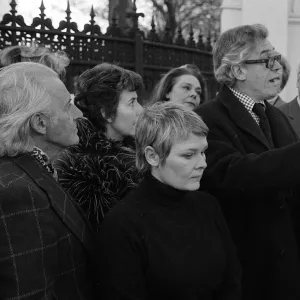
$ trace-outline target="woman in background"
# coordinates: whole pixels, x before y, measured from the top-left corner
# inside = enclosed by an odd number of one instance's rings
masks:
[[[241,300],[241,270],[227,225],[219,205],[215,198],[198,190],[203,172],[206,167],[205,151],[207,147],[206,137],[208,128],[197,114],[181,105],[169,103],[159,103],[147,108],[139,117],[136,130],[137,167],[145,176],[139,187],[130,193],[107,214],[99,233],[99,259],[101,299],[108,300],[154,300],[163,299],[198,300]]]
[[[21,62],[34,62],[42,64],[54,70],[59,76],[62,80],[65,76],[66,72],[65,68],[69,65],[70,61],[68,57],[64,51],[59,51],[53,52],[49,49],[44,47],[34,46],[10,46],[0,51],[0,64],[2,67],[7,66],[14,63]]]
[[[168,101],[179,104],[182,104],[189,108],[193,110],[201,104],[207,100],[207,93],[206,84],[204,79],[199,69],[194,65],[188,64],[171,70],[161,78],[161,79],[156,85],[150,101],[151,104],[158,102],[164,102]]]
[[[139,179],[135,166],[135,159],[134,140],[136,119],[143,109],[138,102],[137,91],[142,88],[142,78],[138,74],[115,65],[104,63],[86,71],[78,77],[78,93],[75,98],[75,104],[83,113],[84,118],[78,120],[78,133],[80,140],[79,145],[70,148],[61,155],[56,164],[60,183],[80,205],[87,215],[94,229],[98,230],[105,215],[111,208],[115,204],[123,198],[131,188],[135,187]]]

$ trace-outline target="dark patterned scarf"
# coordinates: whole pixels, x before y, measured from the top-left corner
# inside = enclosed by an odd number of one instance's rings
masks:
[[[49,158],[46,153],[43,152],[40,148],[36,147],[34,147],[31,153],[32,157],[33,157],[50,173],[57,181],[57,173],[56,171],[52,165],[49,161]]]

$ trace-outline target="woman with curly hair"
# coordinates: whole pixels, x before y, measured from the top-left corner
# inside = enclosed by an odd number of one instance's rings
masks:
[[[140,75],[115,65],[104,63],[86,71],[78,77],[78,93],[75,98],[75,105],[82,111],[85,118],[78,119],[78,133],[80,140],[79,145],[70,148],[61,155],[56,164],[60,183],[80,205],[86,213],[94,229],[98,230],[105,215],[115,203],[124,197],[131,188],[135,187],[138,181],[138,176],[135,166],[135,159],[134,140],[136,120],[142,109],[138,102],[137,92],[143,85]]]

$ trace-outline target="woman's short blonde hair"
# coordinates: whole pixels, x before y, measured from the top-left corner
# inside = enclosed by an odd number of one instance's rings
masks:
[[[200,116],[194,112],[189,110],[182,105],[176,104],[169,102],[160,102],[146,108],[140,115],[137,122],[136,127],[135,140],[136,138],[136,164],[139,171],[143,173],[150,171],[151,167],[145,157],[145,149],[147,146],[151,146],[159,156],[161,164],[163,165],[170,152],[175,141],[182,140],[186,140],[190,134],[194,134],[198,136],[206,137],[208,133],[208,128]]]

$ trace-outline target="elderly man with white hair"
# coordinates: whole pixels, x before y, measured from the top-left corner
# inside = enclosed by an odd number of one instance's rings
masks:
[[[45,66],[35,63],[16,63],[0,70],[0,299],[94,299],[95,295],[94,273],[95,269],[90,265],[94,250],[92,233],[82,213],[56,181],[52,162],[64,148],[78,143],[77,130],[75,120],[76,110],[70,102],[70,95],[62,82],[54,71]]]
[[[278,109],[266,101],[278,94],[281,88],[281,57],[268,40],[268,31],[262,24],[239,26],[224,32],[217,41],[213,50],[213,57],[215,77],[223,86],[216,99],[208,102],[202,106],[197,111],[209,127],[207,158],[208,167],[204,173],[202,187],[217,197],[223,209],[243,267],[243,299],[256,300],[264,299],[283,300],[300,299],[300,272],[299,251],[296,238],[299,242],[299,198],[296,194],[300,181],[300,144],[286,116]],[[290,208],[294,218],[295,224],[291,221]]]

